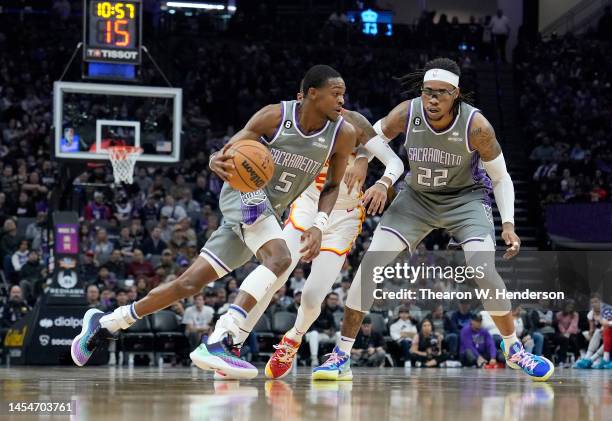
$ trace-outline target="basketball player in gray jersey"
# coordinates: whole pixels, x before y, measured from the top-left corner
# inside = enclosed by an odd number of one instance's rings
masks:
[[[483,268],[484,278],[474,278],[480,288],[489,290],[493,296],[496,290],[506,289],[504,283],[495,268],[495,236],[489,193],[493,191],[503,224],[502,238],[508,246],[504,258],[513,258],[519,252],[520,240],[514,230],[514,188],[493,129],[481,112],[464,101],[459,85],[460,67],[451,59],[439,58],[428,62],[423,71],[409,75],[403,80],[421,88],[421,96],[401,103],[374,126],[378,136],[387,141],[403,133],[410,169],[407,180],[407,188],[399,193],[383,216],[375,232],[370,246],[348,292],[340,340],[329,359],[313,371],[313,379],[338,380],[353,378],[350,368],[350,352],[366,311],[370,310],[373,300],[370,274],[362,276],[362,267],[385,266],[407,247],[412,252],[433,229],[444,228],[450,233],[454,241],[464,249],[467,264],[475,268]],[[554,366],[549,360],[526,352],[516,335],[509,301],[505,299],[487,299],[483,303],[503,336],[502,349],[510,367],[522,370],[537,381],[545,381],[554,373]],[[478,362],[485,363],[480,356]]]
[[[234,135],[221,151],[211,155],[210,168],[225,181],[220,198],[220,208],[224,216],[223,225],[215,231],[205,245],[200,255],[182,275],[172,282],[159,285],[140,300],[128,306],[123,306],[108,315],[92,308],[85,313],[82,332],[73,341],[71,350],[74,363],[80,366],[85,364],[99,344],[121,329],[126,329],[142,317],[168,307],[176,301],[197,294],[205,286],[242,265],[255,255],[261,263],[242,284],[240,293],[228,311],[228,316],[219,321],[230,334],[208,345],[201,344],[190,356],[200,368],[219,370],[238,377],[255,377],[257,368],[231,354],[231,337],[238,335],[235,326],[243,319],[291,263],[290,253],[283,238],[280,218],[286,207],[308,187],[319,173],[325,162],[329,162],[328,176],[320,196],[318,211],[312,226],[302,236],[304,260],[309,261],[318,255],[325,226],[336,201],[347,164],[356,141],[355,129],[341,117],[345,84],[339,73],[329,66],[317,65],[308,70],[304,78],[305,96],[303,102],[289,101],[264,107],[251,118],[243,129]],[[274,175],[263,191],[242,194],[227,184],[233,174],[233,167],[227,146],[241,139],[264,139],[272,154],[275,164]]]

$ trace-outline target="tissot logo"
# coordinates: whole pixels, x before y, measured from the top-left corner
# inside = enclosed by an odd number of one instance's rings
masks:
[[[138,60],[138,51],[126,51],[112,50],[102,49],[88,48],[87,51],[87,57],[92,58],[120,59],[121,60]]]

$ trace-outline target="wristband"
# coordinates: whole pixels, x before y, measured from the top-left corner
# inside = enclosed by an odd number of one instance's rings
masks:
[[[328,213],[322,212],[318,212],[318,213],[314,219],[313,227],[314,227],[318,228],[322,233],[326,228],[328,223],[329,217]]]
[[[212,169],[211,166],[211,162],[218,153],[220,151],[215,151],[217,152],[213,152],[209,157],[209,159],[208,163],[209,169],[213,170]]]
[[[381,179],[378,180],[374,183],[376,184],[380,184],[384,186],[387,190],[390,188],[390,185],[386,184],[388,183]]]

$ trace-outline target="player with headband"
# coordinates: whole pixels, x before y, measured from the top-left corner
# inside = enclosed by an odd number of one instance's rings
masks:
[[[519,252],[520,240],[514,230],[514,187],[506,168],[504,157],[492,126],[479,110],[466,103],[460,88],[460,68],[454,61],[446,58],[437,58],[426,63],[424,70],[407,75],[401,79],[412,90],[420,90],[421,96],[400,103],[385,117],[374,125],[378,135],[387,141],[405,133],[405,144],[410,170],[406,178],[407,188],[398,194],[382,218],[348,292],[340,339],[327,361],[313,371],[313,379],[330,380],[351,379],[350,353],[365,314],[372,306],[374,286],[370,275],[365,268],[384,267],[396,258],[406,247],[411,253],[433,229],[445,228],[453,238],[453,242],[463,248],[468,266],[484,268],[484,277],[475,279],[478,287],[492,291],[505,289],[505,285],[495,268],[495,235],[490,198],[492,190],[500,213],[503,226],[502,237],[508,247],[503,258],[510,259]],[[526,352],[516,334],[509,300],[496,298],[484,300],[484,307],[491,315],[503,338],[501,346],[509,366],[523,371],[537,381],[545,381],[554,373],[554,365],[548,359]]]

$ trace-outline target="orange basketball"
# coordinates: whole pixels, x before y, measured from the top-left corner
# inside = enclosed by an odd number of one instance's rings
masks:
[[[263,188],[270,180],[274,173],[274,164],[272,156],[269,150],[262,143],[252,140],[241,140],[231,144],[226,152],[233,156],[233,161],[235,168],[235,172],[230,180],[230,184],[233,188],[242,192],[251,192]]]

